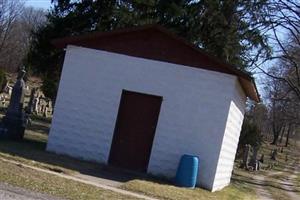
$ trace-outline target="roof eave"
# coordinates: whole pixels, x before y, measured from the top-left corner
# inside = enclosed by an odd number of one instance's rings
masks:
[[[92,39],[98,37],[104,37],[117,35],[130,32],[144,30],[149,28],[153,28],[162,32],[166,34],[176,40],[186,45],[194,50],[211,59],[218,64],[223,66],[232,71],[232,74],[237,76],[242,87],[248,97],[256,102],[260,102],[259,94],[255,83],[253,78],[247,73],[237,69],[229,63],[219,61],[205,52],[194,45],[179,37],[165,28],[157,25],[146,25],[138,27],[128,28],[106,32],[91,32],[84,35],[72,36],[56,39],[52,39],[51,44],[58,48],[65,48],[69,44],[75,44],[80,41]]]

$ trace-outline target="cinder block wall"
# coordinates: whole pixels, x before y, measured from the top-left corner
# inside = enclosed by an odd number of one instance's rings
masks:
[[[62,154],[66,154],[77,158],[104,163],[108,162],[109,154],[122,91],[124,89],[144,93],[162,96],[163,100],[148,168],[149,173],[166,176],[171,178],[175,176],[176,171],[181,155],[186,154],[198,155],[200,159],[198,185],[208,189],[213,190],[220,153],[228,118],[228,113],[231,108],[232,96],[236,82],[236,77],[231,75],[169,63],[133,57],[97,50],[73,46],[68,46],[65,59],[48,142],[47,150]],[[222,185],[218,184],[218,188],[225,186],[227,182]]]

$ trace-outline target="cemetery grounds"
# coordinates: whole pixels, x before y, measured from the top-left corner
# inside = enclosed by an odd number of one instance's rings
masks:
[[[24,141],[0,141],[0,182],[15,186],[65,199],[139,199],[136,197],[108,190],[73,180],[63,178],[55,175],[55,173],[69,176],[80,177],[88,174],[97,177],[99,171],[111,171],[107,167],[96,163],[81,161],[65,156],[58,155],[45,151],[51,119],[35,116],[31,125],[26,129]],[[231,185],[220,191],[212,193],[199,188],[194,189],[186,189],[173,186],[172,183],[161,178],[156,178],[149,176],[131,175],[130,178],[125,179],[120,178],[114,186],[119,189],[145,195],[150,198],[174,200],[185,199],[201,199],[238,200],[242,199],[249,200],[260,199],[289,200],[300,199],[299,149],[297,151],[297,145],[294,141],[288,148],[284,148],[283,152],[279,152],[276,161],[270,160],[269,154],[275,148],[266,140],[260,152],[264,152],[265,158],[261,171],[256,172],[243,170],[238,167],[241,161],[237,160],[235,164]],[[24,166],[30,166],[52,172],[51,174],[29,168]],[[98,178],[91,178],[91,182]],[[117,174],[122,176],[122,172]]]

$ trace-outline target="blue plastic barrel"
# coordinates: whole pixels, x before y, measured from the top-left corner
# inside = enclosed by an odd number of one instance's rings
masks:
[[[178,186],[183,187],[194,188],[196,184],[197,180],[198,170],[199,162],[199,158],[196,156],[190,155],[186,155],[186,154],[182,156],[178,167],[175,180],[175,184]]]

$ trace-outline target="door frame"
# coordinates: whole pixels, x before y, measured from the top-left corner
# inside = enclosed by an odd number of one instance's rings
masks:
[[[121,95],[119,103],[118,112],[114,128],[113,135],[111,142],[109,155],[108,159],[108,163],[110,166],[111,162],[112,154],[112,150],[113,144],[117,137],[117,127],[121,119],[120,112],[121,106],[122,106],[125,99],[124,97],[126,94],[127,93],[132,93],[140,95],[148,96],[152,97],[157,98],[160,100],[160,104],[159,108],[157,121],[154,128],[154,134],[153,139],[151,142],[151,148],[150,153],[144,173],[148,171],[148,167],[151,156],[153,144],[155,138],[157,125],[159,121],[160,112],[161,110],[161,106],[163,101],[163,97],[161,96],[145,93],[122,89]],[[128,170],[127,168],[126,170]]]

